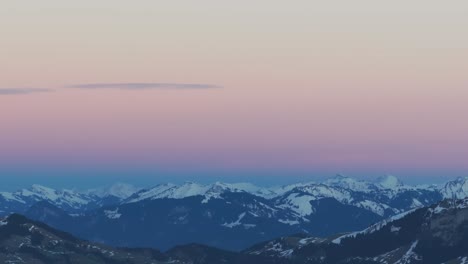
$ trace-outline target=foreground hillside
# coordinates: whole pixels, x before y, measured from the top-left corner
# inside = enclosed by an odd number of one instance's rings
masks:
[[[108,264],[113,263],[117,264],[124,263],[136,264],[143,263],[169,263],[169,259],[157,250],[143,249],[118,249],[95,243],[88,242],[80,240],[66,233],[59,231],[39,222],[32,221],[20,215],[14,214],[0,221],[0,263],[35,263],[39,264],[68,263],[76,264],[85,263],[93,263],[97,264],[104,263]]]
[[[257,245],[244,251],[248,254],[281,258],[301,263],[331,263],[398,263],[402,264],[421,263],[465,263],[468,258],[468,199],[461,200],[445,200],[432,206],[414,210],[395,216],[371,226],[363,231],[323,238],[319,238],[304,236],[295,236],[285,237]]]
[[[239,264],[252,263],[265,264],[270,263],[275,264],[289,263],[289,260],[229,252],[200,245],[190,245],[177,247],[166,253],[162,253],[154,249],[141,249],[117,248],[78,239],[67,233],[52,228],[42,223],[30,220],[18,214],[14,214],[0,221],[0,263],[54,264],[159,264],[191,264],[226,263]]]

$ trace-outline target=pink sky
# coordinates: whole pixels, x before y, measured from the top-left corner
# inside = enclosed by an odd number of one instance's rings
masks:
[[[1,50],[0,57],[0,166],[140,166],[146,168],[170,168],[273,171],[279,169],[306,171],[382,168],[382,174],[392,170],[437,169],[468,171],[468,1],[393,1],[384,3],[373,1],[340,2],[298,1],[293,3],[285,1],[139,1],[79,1],[74,3],[54,0],[25,3],[18,1],[5,2],[0,11]],[[82,89],[69,86],[91,83],[123,84],[135,83],[212,84],[220,88],[173,88],[131,89],[107,88]],[[26,89],[26,94],[10,94],[14,89]],[[29,92],[37,88],[50,89],[49,92]]]

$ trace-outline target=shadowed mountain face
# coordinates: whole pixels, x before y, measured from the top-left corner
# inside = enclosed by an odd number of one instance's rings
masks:
[[[291,262],[289,260],[244,254],[226,251],[205,246],[192,244],[175,248],[165,253],[152,249],[124,248],[117,248],[78,239],[67,233],[57,230],[39,222],[30,220],[23,216],[14,214],[0,221],[0,263],[23,263],[46,264],[61,264],[65,263],[76,264],[167,264],[193,264],[224,263],[241,264],[250,263],[265,264],[269,263],[286,264]]]
[[[382,264],[397,263],[401,264],[426,263],[432,264],[441,263],[465,263],[468,258],[468,198],[460,200],[445,200],[431,206],[413,210],[388,218],[361,231],[330,236],[322,238],[312,237],[305,234],[288,236],[261,243],[240,252],[228,251],[198,244],[190,244],[174,247],[164,253],[155,250],[141,249],[117,248],[81,240],[39,222],[29,220],[23,216],[14,214],[0,221],[0,262],[19,261],[25,263],[157,263],[202,264],[222,263],[231,264],[297,264],[302,263],[319,264],[346,264],[357,263]]]
[[[72,217],[52,205],[44,203],[36,204],[25,214],[29,217],[48,223],[55,227],[92,241],[97,241],[116,246],[147,247],[153,247],[165,250],[173,246],[195,242],[232,250],[241,250],[250,245],[277,237],[310,230],[319,235],[327,235],[331,233],[360,229],[381,219],[376,215],[363,209],[343,204],[331,198],[310,202],[316,211],[316,215],[307,219],[301,224],[290,224],[277,221],[294,217],[293,212],[279,208],[267,200],[245,193],[226,193],[221,195],[222,199],[215,199],[203,204],[201,196],[188,197],[183,199],[165,199],[149,200],[100,209],[78,216]],[[343,218],[354,219],[344,223]]]
[[[285,237],[260,244],[243,251],[248,254],[282,258],[301,263],[427,263],[464,263],[468,258],[468,199],[463,200],[445,200],[435,205],[410,211],[390,218],[371,226],[363,231],[323,238],[310,237],[305,235]]]
[[[36,264],[70,263],[82,264],[89,263],[101,264],[148,263],[169,263],[170,259],[158,251],[150,249],[119,249],[110,247],[95,243],[80,240],[66,233],[59,231],[39,222],[32,221],[20,215],[14,214],[0,221],[0,263],[38,263]]]

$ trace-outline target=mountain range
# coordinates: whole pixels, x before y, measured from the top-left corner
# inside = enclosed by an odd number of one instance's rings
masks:
[[[408,186],[393,176],[386,176],[374,181],[365,181],[339,175],[322,182],[309,182],[269,188],[259,187],[249,183],[216,183],[205,185],[189,182],[180,185],[170,184],[162,184],[148,188],[136,188],[129,185],[119,184],[106,189],[97,189],[81,192],[70,190],[57,190],[37,185],[14,192],[0,192],[0,214],[21,213],[34,220],[40,221],[81,238],[120,247],[149,247],[166,250],[182,244],[198,243],[227,250],[242,250],[257,243],[297,233],[301,233],[310,236],[326,237],[338,233],[349,232],[363,229],[375,223],[407,211],[437,203],[445,198],[452,198],[462,199],[468,195],[468,178],[460,178],[441,185]]]
[[[85,241],[36,221],[30,220],[18,214],[12,214],[0,220],[0,262],[5,263],[30,263],[45,264],[66,263],[75,264],[88,263],[105,264],[130,263],[136,264],[145,263],[211,264],[215,263],[238,264],[308,264],[412,264],[421,263],[434,264],[439,263],[462,264],[468,261],[468,198],[464,199],[446,199],[432,205],[411,210],[388,218],[359,231],[333,235],[319,238],[305,234],[291,235],[260,243],[239,252],[228,251],[198,244],[190,244],[177,246],[163,252],[154,249],[113,247],[94,242]]]

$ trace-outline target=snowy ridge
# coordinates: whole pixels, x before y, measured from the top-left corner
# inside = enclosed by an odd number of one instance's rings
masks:
[[[25,201],[21,199],[21,197],[15,195],[15,194],[7,192],[0,192],[0,196],[7,201],[11,201],[18,202],[23,204],[27,203]]]
[[[193,196],[203,195],[207,194],[210,189],[210,186],[203,185],[191,182],[187,182],[179,186],[172,184],[162,184],[146,190],[143,190],[130,197],[125,203],[133,203],[145,200],[150,200],[167,198],[176,199],[180,199]]]
[[[428,217],[432,217],[430,216],[441,214],[448,210],[453,209],[463,209],[468,208],[468,198],[463,198],[465,199],[460,199],[454,200],[448,199],[441,202],[435,205],[431,206],[428,210],[427,218]]]
[[[311,244],[317,244],[322,243],[327,240],[323,238],[309,237],[283,237],[266,243],[259,248],[254,248],[245,252],[252,255],[266,255],[276,257],[285,258],[289,258],[298,250],[307,246]]]
[[[35,184],[31,188],[27,189],[23,189],[12,193],[2,192],[0,194],[6,201],[17,202],[23,204],[27,204],[33,202],[43,201],[47,201],[53,204],[67,206],[71,208],[79,208],[86,205],[91,202],[93,198],[87,195],[71,190],[63,189],[65,190],[55,190],[50,188]]]
[[[415,251],[416,248],[419,242],[417,239],[410,244],[401,248],[397,248],[391,251],[372,258],[372,260],[378,263],[387,264],[393,263],[398,264],[408,264],[416,262],[417,263],[422,263],[422,259]]]
[[[384,216],[386,211],[387,210],[391,210],[394,212],[398,212],[398,210],[392,208],[388,205],[383,203],[380,203],[368,200],[362,200],[364,201],[360,201],[353,203],[352,204],[360,208],[362,208],[373,212],[381,216]]]
[[[333,198],[341,202],[345,202],[352,201],[352,197],[350,192],[346,190],[323,184],[311,184],[304,186],[296,187],[277,200],[278,207],[285,209],[287,208],[293,211],[300,217],[304,217],[312,214],[316,211],[312,206],[311,201],[313,201],[325,198]]]
[[[467,197],[468,197],[468,177],[464,177],[466,178],[457,178],[456,180],[447,182],[440,190],[444,198],[453,199],[453,198],[460,199]]]
[[[174,199],[180,199],[195,196],[204,196],[203,203],[207,203],[211,199],[220,199],[222,194],[226,192],[243,192],[252,194],[257,196],[264,197],[262,196],[269,197],[277,194],[265,188],[261,188],[249,183],[235,183],[233,184],[217,182],[213,184],[204,185],[191,182],[187,182],[181,185],[169,184],[161,184],[149,189],[140,191],[129,198],[125,203],[133,203],[145,200],[150,200],[167,198]]]
[[[342,239],[351,237],[355,237],[358,235],[366,234],[370,234],[380,230],[384,227],[391,224],[390,232],[398,232],[401,228],[397,226],[392,223],[407,216],[414,212],[420,208],[414,208],[414,209],[392,216],[369,227],[361,231],[355,232],[350,233],[339,237],[333,240],[331,243],[340,244]],[[444,200],[436,204],[425,208],[427,209],[425,217],[429,219],[435,215],[441,214],[451,209],[464,209],[468,208],[468,197],[463,199],[453,200]]]
[[[277,201],[277,203],[280,208],[288,208],[296,212],[298,216],[302,217],[313,214],[315,211],[310,202],[326,198],[333,198],[341,203],[351,205],[371,211],[381,216],[385,214],[386,210],[397,211],[393,209],[387,204],[367,199],[362,199],[359,195],[355,195],[356,191],[343,188],[344,184],[339,184],[335,181],[327,181],[326,183],[334,185],[320,184],[313,184],[294,188]],[[362,193],[368,194],[372,189],[370,184],[365,184],[365,188]],[[345,185],[347,185],[351,182],[346,179]],[[352,184],[353,187],[360,186],[360,184],[356,185]]]
[[[406,216],[412,213],[418,209],[412,209],[412,210],[402,213],[393,216],[389,218],[375,224],[361,231],[353,232],[339,237],[331,241],[335,244],[340,244],[342,240],[343,239],[348,238],[355,237],[358,235],[366,234],[370,234],[380,230],[384,227],[388,225],[397,220],[401,219]],[[397,226],[393,226],[394,230],[399,228]]]
[[[29,189],[24,189],[20,192],[22,196],[30,196],[39,201],[42,200],[49,201],[59,205],[64,204],[71,206],[69,207],[74,207],[88,204],[92,199],[83,194],[70,190],[65,189],[60,191],[38,185],[34,185]]]
[[[402,264],[411,263],[413,259],[414,260],[419,261],[423,260],[417,255],[418,254],[414,251],[419,241],[417,240],[414,242],[413,242],[408,250],[399,261],[395,263],[398,264]]]
[[[301,242],[297,243],[297,237],[302,235],[289,236],[256,245],[245,251],[247,254],[278,257],[293,260],[297,263],[378,263],[386,264],[395,263],[401,264],[426,263],[465,263],[468,259],[466,252],[467,223],[466,218],[468,206],[468,198],[459,200],[455,199],[444,200],[434,205],[412,210],[389,218],[358,232],[353,232],[337,237],[333,235],[320,240],[310,237],[310,241],[318,241],[312,245],[308,241],[302,242],[307,246],[301,250]]]
[[[109,196],[111,192],[120,196],[124,195],[122,189],[114,188],[107,192],[102,191],[100,197],[91,191],[79,192],[80,191],[66,189],[58,190],[36,184],[35,184],[28,188],[23,189],[13,192],[0,192],[0,213],[3,215],[7,215],[11,213],[23,213],[30,209],[34,205],[40,202],[46,202],[66,212],[71,215],[76,215],[90,209],[94,209],[106,205],[106,200]],[[121,201],[121,199],[115,196],[111,196],[115,198],[111,203],[116,203]]]

